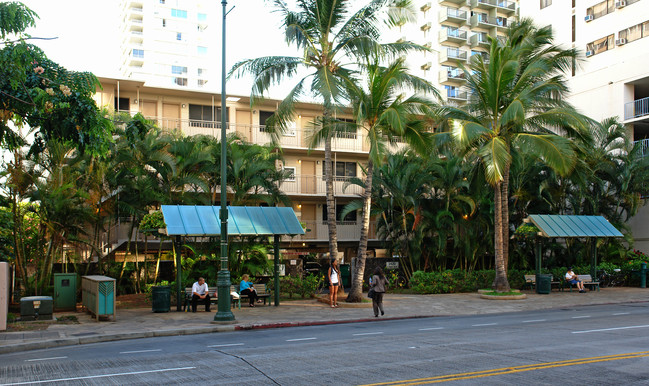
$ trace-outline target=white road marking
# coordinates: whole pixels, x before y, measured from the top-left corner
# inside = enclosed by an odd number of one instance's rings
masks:
[[[300,338],[285,340],[288,342],[300,341],[311,340],[315,340],[318,338],[314,337],[310,337],[308,338]]]
[[[76,380],[91,379],[104,378],[118,376],[135,375],[140,374],[155,373],[169,371],[177,371],[193,369],[197,367],[184,367],[180,368],[173,368],[153,370],[133,372],[121,373],[117,373],[91,376],[75,377],[54,379],[34,381],[23,382],[3,384],[0,384],[0,386],[18,385],[31,384],[38,384],[52,382],[63,382]]]
[[[60,357],[56,357],[42,358],[32,359],[24,360],[28,362],[35,361],[43,361],[48,360],[65,359],[69,357],[65,356],[62,356]]]
[[[209,348],[225,347],[240,346],[244,345],[244,343],[233,343],[231,344],[226,344],[212,345],[206,346]]]
[[[443,327],[433,327],[429,328],[422,328],[418,330],[420,331],[437,330],[444,329],[444,327]]]
[[[160,349],[151,349],[149,350],[142,350],[132,351],[120,352],[120,354],[128,354],[139,353],[152,352],[156,352],[163,351]]]
[[[353,336],[357,336],[372,335],[383,334],[383,332],[370,332],[366,333],[361,333],[353,334]]]
[[[471,325],[474,327],[484,326],[488,326],[497,325],[497,323],[488,323],[484,324],[479,324]]]
[[[616,316],[621,315],[627,315],[631,313],[628,312],[623,312],[619,313],[615,313],[612,315]]]
[[[588,330],[580,331],[574,331],[571,333],[575,334],[584,333],[597,332],[610,331],[627,329],[644,328],[648,328],[649,326],[649,325],[640,325],[638,326],[630,326],[613,328],[601,329]]]
[[[539,322],[543,322],[547,320],[545,319],[539,319],[537,320],[530,320],[522,321],[522,323],[528,323]]]
[[[574,319],[586,318],[590,318],[590,316],[586,316],[588,315],[584,316],[577,316],[571,317]]]

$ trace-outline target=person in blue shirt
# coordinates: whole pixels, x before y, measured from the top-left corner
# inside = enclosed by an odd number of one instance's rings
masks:
[[[254,287],[252,282],[248,281],[249,279],[249,274],[244,274],[240,283],[240,291],[239,291],[241,295],[247,295],[249,298],[249,307],[255,307],[255,302],[257,299],[257,293]]]

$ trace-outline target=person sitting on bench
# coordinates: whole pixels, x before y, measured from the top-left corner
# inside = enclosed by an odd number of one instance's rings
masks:
[[[566,281],[571,284],[576,284],[578,288],[580,293],[585,293],[585,291],[583,283],[578,277],[572,270],[572,267],[568,267],[568,270],[565,276]]]
[[[200,277],[197,282],[194,283],[192,287],[192,312],[196,312],[197,308],[197,304],[199,300],[204,301],[205,303],[205,311],[210,313],[210,297],[208,291],[208,287],[205,282],[204,278]]]
[[[257,293],[254,287],[252,282],[248,281],[249,279],[249,274],[244,274],[240,283],[240,294],[245,295],[249,297],[249,307],[255,307],[255,302],[257,298]]]

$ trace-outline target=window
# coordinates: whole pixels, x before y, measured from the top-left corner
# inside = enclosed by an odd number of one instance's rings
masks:
[[[187,10],[173,9],[171,11],[171,16],[185,19],[187,18]]]
[[[572,42],[574,43],[576,39],[576,20],[575,15],[572,15]]]
[[[267,132],[266,128],[262,126],[266,126],[266,121],[275,113],[271,111],[264,111],[260,110],[259,113],[259,123],[261,127],[260,128],[260,132]]]
[[[179,31],[176,35],[176,40],[181,41],[182,39],[182,33],[180,32]]]
[[[288,167],[286,166],[282,168],[284,171],[289,173],[289,175],[286,179],[285,181],[291,181],[291,182],[295,181],[296,175],[296,168],[294,167]]]
[[[354,224],[357,220],[357,211],[353,211],[353,212],[347,214],[344,219],[341,219],[341,214],[345,206],[344,204],[337,204],[336,207],[336,214],[337,222],[354,222]],[[323,208],[322,214],[323,218],[323,222],[327,221],[328,217],[327,209],[327,205],[323,204],[322,208]]]
[[[200,77],[206,75],[207,75],[207,70],[202,68],[198,68],[197,73],[198,76]]]
[[[221,108],[216,106],[202,105],[189,104],[189,111],[190,127],[206,127],[210,128],[216,126],[214,122],[221,122]],[[229,108],[226,108],[226,114],[230,113],[228,112]]]
[[[350,177],[356,177],[357,175],[356,162],[332,162],[332,166],[334,174],[334,180],[338,181],[342,181]],[[322,164],[322,169],[323,181],[325,178],[325,161]]]
[[[166,27],[166,19],[162,19],[162,26],[163,28]]]
[[[176,85],[183,86],[187,86],[187,78],[176,77],[175,79],[174,77],[174,82]]]
[[[642,23],[623,30],[619,31],[618,38],[622,39],[626,39],[627,42],[631,42],[638,39],[649,36],[649,21]]]
[[[587,15],[592,15],[594,19],[601,17],[613,12],[615,9],[615,0],[606,0],[599,3],[593,6],[594,7],[587,8]]]
[[[197,18],[199,22],[203,22],[207,21],[207,15],[203,13],[198,13]]]
[[[183,74],[187,73],[187,67],[179,66],[172,65],[172,74]]]
[[[197,80],[197,84],[199,87],[203,87],[208,81],[209,80],[199,79]]]
[[[599,39],[593,42],[587,44],[587,50],[593,55],[601,53],[613,48],[614,46],[614,35],[609,35],[609,36]]]
[[[144,50],[140,49],[133,49],[132,52],[132,56],[135,58],[143,58],[144,56]]]
[[[551,5],[552,4],[552,0],[540,0],[540,9],[543,9]]]
[[[130,109],[130,100],[127,98],[119,98],[115,97],[114,100],[114,106],[115,110],[120,111],[129,111]]]
[[[199,46],[198,45],[197,50],[198,54],[201,55],[207,55],[207,47]]]
[[[160,5],[161,4],[165,4],[166,0],[159,0]]]

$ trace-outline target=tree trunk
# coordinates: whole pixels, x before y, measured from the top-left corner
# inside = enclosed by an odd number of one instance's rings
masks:
[[[129,231],[127,245],[124,257],[122,268],[120,272],[119,278],[117,283],[119,284],[120,283],[124,273],[126,267],[128,254],[130,253],[130,249],[132,238],[133,231],[135,226],[135,221],[133,217],[132,222]]]
[[[19,213],[18,202],[16,193],[12,189],[12,195],[11,193],[12,201],[13,231],[14,248],[16,269],[21,280],[23,288],[26,289],[27,283],[27,276],[25,264],[26,263],[24,247],[22,241],[22,237],[18,236],[22,234],[23,217],[21,213],[19,219]]]
[[[506,292],[510,290],[505,269],[503,249],[503,240],[502,205],[502,182],[498,182],[494,188],[495,220],[494,228],[495,269],[495,274],[494,287],[496,291]]]
[[[506,165],[503,172],[503,177],[501,197],[502,205],[502,215],[503,237],[503,257],[504,265],[505,279],[507,279],[509,252],[509,185],[510,165]]]
[[[362,302],[362,297],[363,279],[367,253],[368,238],[370,218],[371,200],[373,169],[373,163],[369,159],[367,167],[367,173],[365,182],[365,186],[362,198],[363,202],[362,221],[362,225],[357,256],[354,269],[351,289],[346,301],[349,302]]]
[[[337,239],[336,208],[335,203],[333,181],[332,154],[331,145],[333,133],[330,128],[326,128],[327,132],[327,135],[324,146],[325,150],[325,168],[326,190],[327,220],[329,239],[329,255],[330,260],[337,259],[337,252],[338,248],[337,243]],[[331,113],[325,109],[323,125],[329,125],[328,120]]]

